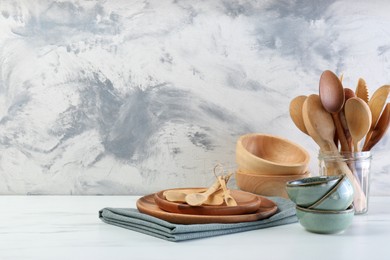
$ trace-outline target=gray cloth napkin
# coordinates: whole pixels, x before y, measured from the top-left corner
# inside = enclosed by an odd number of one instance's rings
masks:
[[[247,231],[292,223],[297,222],[297,218],[295,214],[295,205],[292,201],[278,197],[267,197],[276,203],[278,207],[277,213],[266,219],[250,222],[244,222],[228,224],[217,223],[205,224],[192,224],[188,225],[171,223],[146,214],[140,213],[137,209],[129,208],[104,208],[99,211],[99,218],[106,223],[132,230],[174,242],[202,238]]]

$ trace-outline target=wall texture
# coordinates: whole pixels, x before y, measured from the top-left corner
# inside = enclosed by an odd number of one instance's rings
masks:
[[[171,187],[209,185],[212,180],[212,168],[218,162],[223,163],[227,169],[235,170],[235,143],[239,135],[251,132],[271,133],[285,137],[304,146],[312,156],[310,167],[313,174],[317,175],[317,147],[314,142],[296,128],[288,115],[289,100],[298,95],[317,93],[320,74],[325,68],[344,75],[344,85],[355,89],[358,78],[363,77],[367,82],[371,93],[381,85],[390,83],[390,1],[342,1],[276,0],[260,1],[240,0],[198,1],[139,0],[93,1],[50,1],[0,0],[0,194],[140,194]],[[390,195],[389,134],[373,150],[372,195]]]

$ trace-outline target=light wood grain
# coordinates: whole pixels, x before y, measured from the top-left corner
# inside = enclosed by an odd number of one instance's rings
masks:
[[[378,122],[369,139],[363,148],[363,151],[368,151],[372,149],[382,138],[386,133],[389,127],[390,123],[390,103],[387,103],[387,104],[378,121]]]
[[[370,130],[368,133],[364,143],[363,147],[367,146],[368,143],[378,122],[380,116],[384,107],[385,106],[390,93],[390,85],[384,85],[377,89],[372,96],[368,103],[372,114],[372,122]]]
[[[235,215],[252,213],[257,211],[260,207],[261,199],[257,195],[247,192],[239,190],[231,190],[230,193],[232,197],[237,203],[235,206],[231,206],[224,203],[221,205],[213,205],[191,206],[187,204],[167,201],[164,197],[165,191],[161,191],[156,193],[154,198],[155,202],[159,207],[165,211],[173,213],[187,214],[204,215]],[[202,188],[194,188],[191,190],[198,190],[202,190]],[[175,191],[178,189],[171,189],[167,191]]]
[[[355,92],[356,96],[360,98],[365,102],[368,103],[369,99],[369,94],[367,86],[365,80],[361,78],[359,78],[357,86]]]
[[[359,142],[365,137],[369,130],[371,126],[372,118],[370,109],[368,105],[365,101],[358,97],[353,97],[346,101],[345,108],[345,115],[348,127],[353,140],[354,148],[354,152],[360,152],[359,146]]]
[[[155,202],[154,198],[154,194],[150,194],[140,198],[136,204],[138,210],[142,213],[150,215],[161,219],[170,222],[180,224],[196,224],[219,223],[230,223],[249,222],[267,218],[273,215],[277,212],[277,205],[272,201],[264,197],[260,197],[261,201],[260,207],[256,212],[247,214],[233,215],[201,215],[183,214],[167,212],[159,208]]]
[[[320,99],[322,104],[325,110],[331,113],[336,129],[337,137],[340,142],[341,146],[341,151],[348,151],[349,147],[340,118],[340,111],[342,110],[345,100],[345,95],[343,87],[339,79],[333,72],[327,70],[322,73],[320,80],[319,87]],[[332,138],[334,140],[334,134]]]
[[[306,128],[304,124],[302,114],[302,110],[303,104],[306,98],[305,94],[294,98],[290,103],[289,110],[290,116],[297,127],[299,129],[304,133],[308,135]]]
[[[310,157],[307,151],[301,146],[283,138],[271,135],[261,134],[249,134],[240,137],[237,142],[236,149],[236,161],[239,167],[254,174],[288,174],[286,175],[295,174],[301,174],[307,171],[309,161]]]
[[[285,187],[287,182],[290,181],[303,178],[310,176],[309,171],[303,174],[297,175],[258,175],[247,173],[241,170],[238,170],[235,175],[237,186],[242,190],[265,196],[278,196],[288,198],[287,192]]]

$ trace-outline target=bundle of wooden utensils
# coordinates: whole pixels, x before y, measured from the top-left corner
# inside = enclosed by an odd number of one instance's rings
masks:
[[[309,124],[314,115],[318,114],[319,109],[324,119],[332,119],[332,127],[325,123],[319,123],[320,127],[329,130],[331,135],[335,126],[335,133],[332,138],[339,151],[344,152],[351,152],[368,151],[379,142],[386,132],[390,124],[390,103],[386,104],[390,91],[390,85],[385,85],[377,89],[370,99],[367,86],[363,79],[359,79],[355,92],[349,88],[344,88],[340,79],[332,72],[328,70],[322,73],[319,85],[319,95],[313,94],[309,96],[302,95],[293,99],[290,104],[290,114],[296,126],[304,133],[312,136]],[[362,148],[360,144],[364,138],[364,143]],[[312,112],[312,108],[317,106],[316,110]],[[323,118],[317,118],[316,123]]]
[[[192,206],[211,205],[221,205],[225,202],[226,206],[237,206],[236,200],[231,196],[230,191],[227,187],[227,183],[229,180],[232,174],[229,174],[225,176],[216,176],[217,179],[215,183],[206,190],[204,191],[199,191],[199,189],[184,189],[168,190],[163,193],[166,200],[173,202],[187,203],[187,204]]]
[[[342,82],[333,72],[327,70],[322,73],[319,84],[319,94],[312,94],[308,96],[298,96],[291,101],[289,110],[292,119],[295,124],[301,131],[310,136],[320,146],[320,153],[327,153],[336,156],[345,153],[357,153],[363,151],[370,151],[379,141],[383,137],[389,126],[390,122],[390,103],[386,104],[390,91],[390,85],[385,85],[377,89],[369,99],[367,85],[363,79],[359,79],[356,91],[343,87]],[[352,166],[342,161],[333,164],[330,171],[346,174],[354,186],[355,196],[354,204],[357,211],[366,207],[367,200],[360,184],[354,176]],[[364,144],[361,144],[364,138]]]

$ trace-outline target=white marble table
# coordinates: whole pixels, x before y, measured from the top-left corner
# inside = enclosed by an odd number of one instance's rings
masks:
[[[0,259],[157,259],[256,259],[354,259],[390,259],[390,197],[371,197],[369,213],[361,216],[355,216],[352,226],[343,233],[335,235],[320,235],[307,232],[297,223],[278,227],[216,237],[176,243],[163,240],[139,233],[103,223],[98,219],[98,210],[106,206],[115,207],[135,207],[137,196],[0,196]]]

